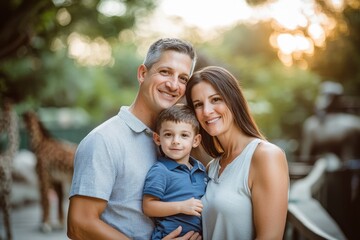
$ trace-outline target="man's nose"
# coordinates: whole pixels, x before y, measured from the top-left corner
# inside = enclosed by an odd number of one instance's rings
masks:
[[[175,91],[179,89],[179,81],[177,76],[174,76],[170,77],[168,81],[167,81],[165,85],[172,91]]]

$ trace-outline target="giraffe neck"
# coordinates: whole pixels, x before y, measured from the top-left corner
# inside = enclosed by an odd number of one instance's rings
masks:
[[[45,128],[43,124],[33,112],[30,116],[30,113],[28,116],[25,120],[26,127],[28,131],[29,135],[30,143],[31,147],[35,150],[40,147],[41,147],[44,142],[48,139],[49,135],[48,131]]]

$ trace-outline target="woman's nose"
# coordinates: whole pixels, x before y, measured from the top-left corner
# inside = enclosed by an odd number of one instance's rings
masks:
[[[206,103],[204,103],[203,111],[204,115],[207,115],[213,112],[213,109],[211,105]]]

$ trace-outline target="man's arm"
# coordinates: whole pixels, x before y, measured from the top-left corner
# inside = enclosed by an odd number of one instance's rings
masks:
[[[101,220],[100,217],[101,214],[104,210],[107,204],[106,200],[95,198],[76,195],[70,198],[69,208],[68,212],[67,231],[67,236],[71,239],[76,240],[80,240],[84,239],[88,240],[109,239],[129,239],[123,234]]]
[[[202,240],[202,236],[198,233],[193,231],[191,231],[187,233],[183,236],[181,237],[177,237],[181,232],[182,228],[180,225],[179,227],[170,233],[161,240]]]
[[[193,198],[184,201],[172,202],[163,202],[159,200],[159,198],[149,195],[145,194],[143,197],[143,210],[146,215],[150,217],[164,217],[173,215],[181,213],[189,215],[200,216],[202,211],[203,207],[201,200]]]

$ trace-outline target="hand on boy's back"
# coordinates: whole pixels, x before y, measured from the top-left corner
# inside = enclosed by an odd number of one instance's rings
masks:
[[[190,198],[190,199],[182,201],[181,209],[181,213],[189,215],[200,216],[201,216],[201,214],[203,207],[201,200],[193,198]]]
[[[187,233],[183,236],[181,237],[177,237],[181,232],[182,228],[180,225],[179,227],[170,233],[170,234],[163,238],[163,240],[202,240],[202,236],[198,233],[193,231],[191,231]]]

